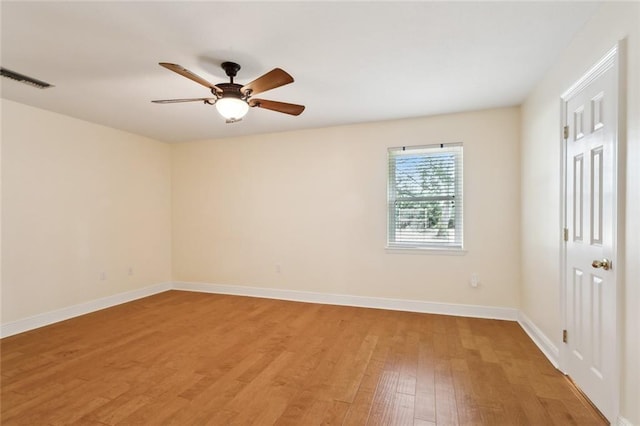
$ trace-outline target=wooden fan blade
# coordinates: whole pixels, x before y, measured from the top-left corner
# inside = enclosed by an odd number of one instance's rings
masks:
[[[150,102],[162,104],[174,103],[191,102],[202,101],[206,103],[211,103],[213,104],[216,100],[216,98],[190,98],[186,99],[179,99],[157,100],[153,100]]]
[[[258,107],[271,110],[288,114],[296,116],[301,114],[304,110],[306,106],[294,104],[274,101],[261,99],[249,99],[249,105],[253,107]]]
[[[294,81],[293,77],[283,70],[279,68],[276,68],[271,71],[254,80],[241,88],[242,93],[245,93],[250,90],[252,95],[276,88],[293,82]]]
[[[158,64],[164,67],[196,82],[218,93],[222,93],[222,89],[209,82],[201,77],[181,66],[177,64],[167,63],[161,62]]]

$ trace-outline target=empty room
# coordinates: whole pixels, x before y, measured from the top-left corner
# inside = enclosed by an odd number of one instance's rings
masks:
[[[0,175],[1,179],[0,418],[1,425],[553,425],[640,425],[640,2],[603,1],[474,2],[194,1],[1,1],[0,6]]]

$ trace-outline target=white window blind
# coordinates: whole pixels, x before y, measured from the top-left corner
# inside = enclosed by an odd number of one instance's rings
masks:
[[[463,144],[443,144],[434,146],[390,148],[388,154],[388,248],[422,248],[463,249],[463,205],[462,193],[463,171]]]

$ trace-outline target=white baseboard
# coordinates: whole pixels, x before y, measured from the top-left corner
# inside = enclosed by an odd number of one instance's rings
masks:
[[[520,310],[518,317],[518,322],[524,330],[543,353],[547,357],[554,367],[559,368],[559,350],[557,346],[522,312]]]
[[[161,283],[155,285],[109,296],[60,309],[40,314],[19,320],[0,325],[0,338],[6,337],[48,325],[82,315],[100,310],[117,305],[166,291],[172,288],[172,283]]]
[[[518,320],[518,309],[512,308],[443,303],[414,300],[373,297],[265,288],[242,286],[187,282],[176,282],[172,283],[163,283],[79,304],[0,325],[0,338],[3,338],[103,309],[173,289],[177,290],[267,298],[313,303],[372,308],[479,318],[507,320],[514,321]]]
[[[314,303],[382,309],[458,316],[516,321],[518,317],[518,310],[514,308],[496,307],[444,303],[410,300],[323,293],[242,286],[187,282],[173,282],[173,289],[178,290],[266,298]]]
[[[630,421],[625,418],[619,415],[616,421],[616,426],[634,426]]]

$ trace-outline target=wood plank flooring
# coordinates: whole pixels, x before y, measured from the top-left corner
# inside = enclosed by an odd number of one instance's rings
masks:
[[[344,425],[601,425],[607,423],[575,392],[570,384],[546,359],[515,322],[475,319],[210,294],[170,291],[1,340],[1,425]]]

